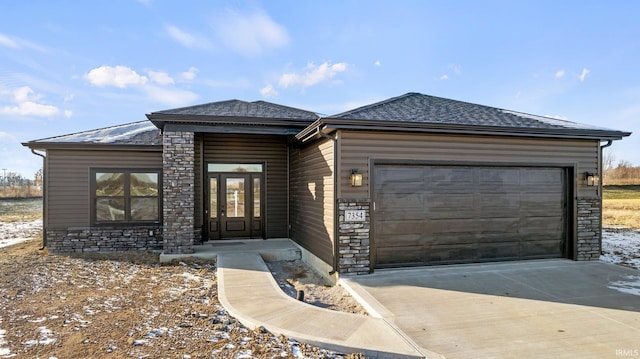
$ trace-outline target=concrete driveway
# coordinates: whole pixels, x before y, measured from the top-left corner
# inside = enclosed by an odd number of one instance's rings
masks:
[[[378,270],[373,275],[343,278],[344,283],[351,291],[369,304],[371,310],[395,324],[421,347],[449,358],[603,358],[640,357],[640,271],[601,262],[578,262],[567,260],[544,260],[517,262],[429,267],[394,270]]]

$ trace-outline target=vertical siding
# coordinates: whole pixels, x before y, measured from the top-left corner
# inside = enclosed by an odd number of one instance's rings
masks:
[[[577,165],[576,178],[578,186],[577,190],[580,197],[597,197],[596,187],[588,187],[584,184],[583,175],[586,171],[598,173],[599,140],[572,140],[477,136],[465,136],[379,132],[358,132],[342,130],[338,134],[341,147],[339,161],[339,198],[369,198],[370,169],[369,159],[438,161],[499,163],[510,163],[523,165],[532,164],[540,164]],[[349,183],[350,170],[356,168],[363,173],[363,187],[351,187]]]
[[[331,264],[333,256],[335,218],[334,169],[334,142],[329,139],[322,142],[317,142],[303,148],[291,150],[291,174],[290,178],[291,202],[291,230],[290,235],[292,239],[313,253],[327,263]]]
[[[48,169],[47,182],[48,187],[47,214],[48,221],[45,225],[51,229],[71,227],[76,226],[81,227],[90,225],[90,168],[147,168],[162,169],[162,152],[124,151],[52,150],[47,150]]]
[[[265,214],[266,238],[287,237],[288,187],[287,136],[266,135],[221,134],[204,134],[204,166],[211,162],[226,163],[265,163]],[[196,193],[201,197],[205,194],[201,187]]]

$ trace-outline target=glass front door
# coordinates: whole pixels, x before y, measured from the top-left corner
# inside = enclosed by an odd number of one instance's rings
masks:
[[[251,238],[263,238],[263,224],[262,173],[235,172],[231,173],[210,173],[208,177],[208,207],[207,214],[209,226],[208,234],[210,239]]]

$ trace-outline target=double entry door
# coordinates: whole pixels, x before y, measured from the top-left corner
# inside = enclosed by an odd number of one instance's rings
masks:
[[[263,238],[264,234],[263,195],[263,178],[262,173],[221,173],[209,172],[208,177],[208,193],[209,197],[207,213],[208,219],[208,239],[259,238]]]

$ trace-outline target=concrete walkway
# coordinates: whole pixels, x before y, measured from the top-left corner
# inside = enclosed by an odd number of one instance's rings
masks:
[[[278,285],[260,255],[254,252],[221,252],[217,254],[218,288],[218,296],[221,303],[231,314],[247,327],[252,328],[263,326],[273,333],[290,337],[302,342],[345,353],[361,352],[371,358],[413,358],[438,357],[419,347],[392,324],[384,319],[330,310],[313,306],[296,300],[286,295]]]

